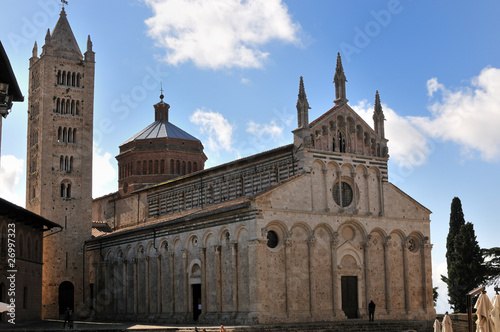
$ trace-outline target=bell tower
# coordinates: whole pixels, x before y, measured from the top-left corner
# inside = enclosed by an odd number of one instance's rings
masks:
[[[26,202],[26,208],[64,227],[61,232],[47,236],[44,240],[43,256],[44,260],[43,271],[42,318],[56,318],[69,307],[75,311],[77,317],[86,315],[83,294],[84,277],[83,254],[83,242],[91,236],[93,110],[94,94],[94,80],[95,54],[92,49],[92,42],[88,36],[86,53],[82,54],[74,36],[63,7],[52,33],[48,30],[45,39],[45,43],[39,57],[36,41],[29,62],[29,91]]]

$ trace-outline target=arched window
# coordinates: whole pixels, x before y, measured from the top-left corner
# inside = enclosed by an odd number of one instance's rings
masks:
[[[70,114],[71,112],[71,104],[69,99],[67,99],[66,102],[66,107],[65,114]]]
[[[67,72],[63,71],[62,76],[61,84],[64,85],[66,85],[66,73]]]
[[[185,175],[186,173],[186,165],[185,161],[182,161],[182,175]]]
[[[76,86],[79,87],[80,87],[80,82],[81,76],[79,72],[77,75],[77,81]]]
[[[71,102],[71,107],[70,105],[71,112],[70,110],[71,115],[75,115],[75,101],[73,100]]]
[[[159,164],[158,160],[155,160],[154,165],[154,173],[157,174],[159,173]]]
[[[70,172],[72,171],[73,163],[73,157],[71,156],[69,160],[69,167],[68,171]]]
[[[160,173],[163,174],[165,173],[165,160],[162,159],[160,163]]]
[[[174,174],[175,173],[174,170],[174,161],[172,158],[170,161],[170,167],[169,172],[170,174]]]
[[[61,71],[59,70],[57,74],[57,84],[61,84]]]
[[[141,162],[139,161],[137,161],[137,164],[136,169],[137,175],[141,175]]]
[[[60,127],[58,127],[58,130],[57,141],[60,142],[62,141],[62,128]]]
[[[76,128],[73,129],[72,142],[75,143],[77,142],[77,136],[76,138],[77,130]]]
[[[338,136],[339,152],[344,153],[346,152],[346,143],[344,135],[341,131],[339,131]]]
[[[61,154],[60,159],[60,165],[59,167],[60,171],[64,171],[65,170],[64,167],[65,166],[64,163],[64,158]]]
[[[187,172],[188,174],[192,172],[192,166],[191,161],[188,161],[187,166]]]
[[[62,114],[66,114],[66,104],[65,99],[61,99],[60,113]]]
[[[26,241],[26,255],[28,259],[31,259],[32,254],[31,251],[31,238],[28,233],[28,235]]]
[[[56,103],[56,113],[60,113],[60,98],[57,98]]]
[[[66,185],[63,183],[61,183],[60,186],[60,197],[64,198],[65,196],[66,191],[65,188],[66,190]]]
[[[75,110],[75,115],[80,115],[80,105],[79,101],[76,101]]]
[[[67,141],[67,130],[65,127],[63,130],[63,137],[62,142],[66,143]]]
[[[176,174],[180,174],[180,161],[178,160],[176,160]]]
[[[149,163],[148,174],[153,174],[153,161],[151,160],[149,160]]]
[[[72,137],[73,135],[72,128],[68,128],[68,143],[72,143],[73,137]]]
[[[76,77],[74,71],[72,74],[72,84],[70,85],[75,86],[76,84]]]
[[[197,162],[193,162],[193,170],[195,173],[198,169],[197,166]]]
[[[66,198],[71,198],[71,185],[72,184],[68,183],[66,189]]]
[[[142,174],[145,174],[143,175],[147,174],[147,161],[144,160],[143,162],[142,169]]]

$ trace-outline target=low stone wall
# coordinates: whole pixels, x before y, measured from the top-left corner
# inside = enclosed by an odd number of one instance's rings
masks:
[[[450,314],[451,320],[452,318],[452,323],[453,331],[456,332],[469,332],[469,330],[468,319],[467,314],[458,313],[460,314]],[[476,317],[473,313],[473,331],[476,331],[476,327],[475,323],[476,319]],[[441,323],[444,315],[440,314],[436,316],[438,318]]]

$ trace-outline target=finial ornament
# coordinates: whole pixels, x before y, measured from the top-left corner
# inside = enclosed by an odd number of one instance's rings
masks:
[[[162,82],[160,82],[160,93],[161,91],[160,97],[161,101],[163,101],[164,95],[163,96]]]
[[[336,105],[339,105],[346,104],[348,100],[347,101],[346,94],[346,87],[345,83],[347,82],[342,65],[340,53],[338,53],[337,56],[337,60],[335,73],[334,77],[335,89],[335,97],[336,97],[334,101]]]
[[[63,11],[64,9],[64,5],[68,5],[68,2],[65,0],[61,0],[62,6]]]

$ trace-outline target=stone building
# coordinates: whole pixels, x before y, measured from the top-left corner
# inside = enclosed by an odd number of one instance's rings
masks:
[[[293,132],[294,143],[204,170],[205,155],[200,141],[168,122],[169,105],[161,100],[155,107],[155,122],[119,147],[119,191],[92,201],[91,183],[94,70],[94,54],[89,36],[85,55],[81,54],[63,9],[52,34],[48,32],[40,58],[35,45],[30,63],[28,138],[27,208],[65,226],[61,232],[49,237],[44,244],[43,293],[43,317],[57,317],[67,306],[74,307],[78,316],[92,315],[101,319],[220,323],[271,323],[333,321],[366,316],[370,300],[377,303],[377,317],[404,320],[433,318],[430,228],[430,211],[389,182],[387,168],[389,153],[384,132],[384,116],[378,91],[375,95],[374,126],[370,127],[347,103],[345,75],[339,55],[334,76],[335,90],[334,106],[315,120],[309,121],[309,105],[301,77],[297,105],[297,127]]]
[[[15,298],[15,313],[14,322],[33,320],[41,318],[42,300],[42,246],[44,239],[44,232],[56,228],[62,227],[21,207],[0,198],[0,302],[11,304],[11,299]],[[5,322],[13,318],[4,312],[0,317],[0,321]],[[16,279],[11,279],[13,274]],[[9,248],[14,250],[9,252]],[[13,253],[10,257],[9,253]]]
[[[87,51],[82,55],[63,9],[52,33],[48,30],[40,58],[36,41],[29,63],[29,97],[26,188],[26,205],[27,209],[63,226],[63,231],[44,240],[43,297],[43,318],[56,318],[68,307],[75,309],[77,314],[85,314],[83,296],[84,288],[83,242],[91,236],[93,108],[94,88],[94,53],[89,35],[87,42]]]
[[[335,105],[314,121],[309,122],[309,105],[301,77],[297,105],[298,127],[293,131],[294,139],[292,144],[135,190],[124,196],[119,192],[93,201],[93,221],[109,224],[113,230],[86,242],[89,287],[92,291],[91,304],[96,317],[118,319],[218,323],[271,323],[328,321],[364,317],[371,299],[377,304],[377,317],[391,319],[431,319],[434,315],[431,274],[430,211],[388,181],[387,163],[389,156],[384,130],[384,116],[378,91],[375,96],[374,130],[346,103],[346,79],[339,54],[334,78],[335,86]]]

